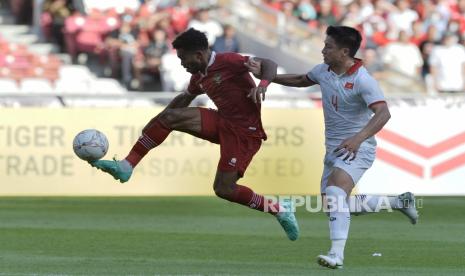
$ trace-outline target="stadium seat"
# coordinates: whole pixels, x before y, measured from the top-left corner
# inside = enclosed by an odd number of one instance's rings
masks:
[[[75,107],[124,107],[128,106],[128,100],[122,97],[120,99],[118,96],[114,97],[110,96],[105,96],[105,94],[122,94],[126,92],[121,86],[117,80],[111,79],[95,79],[90,82],[89,87],[87,93],[94,95],[92,98],[68,98],[64,97],[63,101],[65,102],[66,106]],[[62,85],[70,85],[70,83],[65,84],[62,80],[57,82],[57,92],[59,84],[62,88]],[[63,88],[68,91],[73,90],[69,88]],[[98,97],[98,95],[103,95],[102,97]]]
[[[49,80],[45,79],[33,78],[26,78],[21,81],[20,88],[21,93],[32,94],[54,94],[55,92],[53,87]]]
[[[121,0],[105,1],[83,0],[84,5],[86,8],[86,12],[90,12],[92,9],[96,9],[100,11],[105,11],[113,8],[119,12],[123,12],[126,9],[134,10],[138,10],[140,6],[140,1],[138,0]]]
[[[50,81],[46,79],[32,78],[26,78],[21,81],[20,88],[20,93],[30,95],[30,97],[22,97],[17,99],[17,100],[21,106],[31,106],[54,107],[61,107],[62,105],[59,99],[55,95],[55,91]],[[43,96],[43,94],[49,95],[51,96]]]
[[[60,67],[59,72],[59,78],[62,79],[72,79],[76,81],[78,80],[83,81],[89,81],[95,77],[92,74],[86,66],[78,65],[64,65]]]
[[[78,80],[76,81],[72,79],[59,79],[55,84],[55,90],[57,94],[57,95],[76,94],[83,94],[90,93],[90,88],[89,83],[88,81]]]
[[[119,83],[117,80],[109,78],[102,78],[100,79],[95,79],[95,80],[91,82],[91,86],[90,89],[92,93],[97,94],[124,94],[126,91]]]
[[[5,93],[19,93],[19,88],[16,81],[12,79],[0,79],[0,94]],[[0,97],[0,106],[7,107],[20,107],[21,103],[15,98],[4,98]]]
[[[129,100],[128,101],[128,105],[126,106],[135,107],[152,107],[157,105],[152,101],[148,99],[131,99]]]
[[[15,81],[12,79],[0,79],[0,93],[17,93],[20,91],[16,81]]]

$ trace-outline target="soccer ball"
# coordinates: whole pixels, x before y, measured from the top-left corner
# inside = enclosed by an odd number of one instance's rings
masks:
[[[108,141],[105,135],[101,132],[95,129],[87,129],[78,133],[75,137],[73,141],[73,149],[76,155],[81,159],[88,161],[95,161],[103,157],[107,153],[109,145]]]

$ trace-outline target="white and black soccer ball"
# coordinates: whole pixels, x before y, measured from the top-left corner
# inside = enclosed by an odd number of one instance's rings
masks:
[[[81,159],[88,161],[95,161],[102,158],[106,154],[108,150],[109,144],[107,139],[105,135],[101,132],[95,129],[87,129],[78,133],[75,137],[73,141],[73,149],[76,155]]]

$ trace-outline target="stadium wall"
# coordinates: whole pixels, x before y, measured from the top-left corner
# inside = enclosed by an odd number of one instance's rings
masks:
[[[159,147],[152,151],[139,165],[130,182],[123,184],[115,181],[108,175],[96,170],[75,156],[72,149],[72,140],[79,131],[89,128],[99,129],[107,135],[110,145],[106,158],[111,158],[115,155],[123,159],[137,139],[144,124],[162,109],[155,108],[139,109],[25,109],[0,109],[0,195],[122,195],[213,195],[212,187],[219,155],[219,146],[185,134],[175,132]],[[269,194],[315,194],[319,192],[319,182],[323,152],[322,114],[319,109],[313,110],[264,110],[265,127],[269,137],[240,182],[252,187],[258,192]]]
[[[130,182],[121,184],[105,174],[92,168],[85,162],[77,158],[72,151],[72,141],[76,133],[87,128],[95,128],[104,132],[109,138],[110,148],[106,158],[111,158],[116,155],[120,158],[124,158],[146,122],[161,110],[156,108],[131,108],[88,109],[80,108],[58,109],[0,109],[0,196],[40,196],[45,195],[102,196],[199,195],[213,195],[212,185],[219,155],[219,147],[188,135],[173,132],[164,144],[150,153],[140,164]],[[465,174],[465,126],[453,122],[465,116],[465,110],[430,106],[399,106],[390,108],[393,116],[386,128],[378,136],[378,149],[377,160],[358,185],[358,192],[365,193],[397,194],[406,191],[427,195],[465,195],[463,181]],[[263,109],[264,124],[269,137],[240,182],[263,194],[318,194],[324,148],[324,136],[323,115],[320,108],[295,110],[273,109]]]

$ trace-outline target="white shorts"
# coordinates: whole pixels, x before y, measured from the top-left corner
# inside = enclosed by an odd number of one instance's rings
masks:
[[[321,183],[321,192],[324,193],[328,183],[327,183],[330,176],[332,172],[335,167],[339,168],[343,170],[350,175],[355,185],[356,185],[367,169],[371,167],[375,159],[376,153],[376,149],[360,149],[357,154],[356,158],[351,161],[346,160],[345,162],[343,159],[344,156],[339,157],[332,151],[327,151],[324,160],[324,169],[322,174]]]

